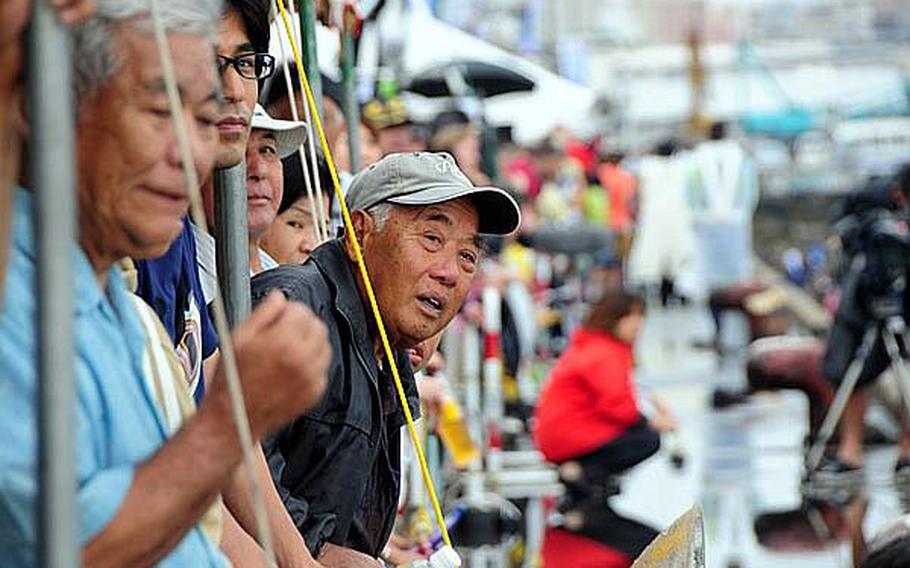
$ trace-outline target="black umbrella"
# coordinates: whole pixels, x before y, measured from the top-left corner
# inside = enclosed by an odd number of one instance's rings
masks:
[[[449,62],[423,71],[412,78],[406,90],[428,97],[444,97],[472,95],[484,98],[510,93],[532,91],[536,85],[533,80],[514,70],[496,64],[471,60],[462,60]]]

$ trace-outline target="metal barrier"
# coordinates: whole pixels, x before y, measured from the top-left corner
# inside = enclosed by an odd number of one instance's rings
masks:
[[[546,526],[545,500],[558,497],[564,492],[555,470],[537,451],[503,451],[500,427],[505,415],[502,385],[503,367],[501,344],[501,308],[503,296],[496,285],[484,287],[481,295],[483,319],[481,329],[462,318],[456,319],[444,337],[444,349],[448,356],[450,375],[458,381],[466,420],[473,440],[483,442],[484,460],[476,462],[460,475],[464,488],[463,503],[470,507],[489,508],[493,493],[501,499],[527,500],[524,514],[525,536],[524,567],[536,566]],[[469,566],[507,566],[510,546],[486,546],[461,550]]]
[[[251,301],[246,171],[246,163],[242,162],[234,167],[214,170],[215,221],[214,234],[216,245],[216,261],[218,278],[230,326],[233,327],[245,319],[251,310]]]
[[[38,348],[39,392],[37,401],[39,424],[39,454],[38,563],[44,567],[65,567],[78,565],[75,460],[75,419],[74,281],[73,248],[76,232],[76,186],[74,140],[72,45],[70,34],[61,24],[54,9],[45,2],[34,2],[27,54],[28,60],[31,140],[29,172],[35,197],[36,239],[37,246]]]
[[[315,23],[316,21],[315,2],[299,2],[300,42],[302,51],[301,55],[310,86],[319,114],[323,117],[321,76],[318,59]]]
[[[342,83],[344,98],[344,112],[348,137],[349,165],[351,172],[358,172],[361,168],[359,131],[360,121],[357,94],[356,59],[354,29],[356,25],[356,14],[350,5],[344,6],[341,40],[341,53],[340,62],[342,73]]]

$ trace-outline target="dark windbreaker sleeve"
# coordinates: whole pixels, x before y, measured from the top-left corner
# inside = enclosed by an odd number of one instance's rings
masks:
[[[304,498],[292,495],[284,482],[284,475],[287,464],[279,443],[281,432],[264,440],[263,447],[274,484],[279,495],[294,524],[304,539],[307,547],[311,554],[316,557],[324,545],[335,530],[336,524],[336,515],[329,513],[311,514],[309,502]]]
[[[283,437],[294,428],[296,421],[263,441],[263,447],[274,484],[279,495],[296,527],[303,537],[310,552],[315,558],[336,527],[336,515],[331,513],[313,513],[307,499],[289,488],[287,477],[290,473],[282,444]],[[304,283],[312,280],[304,276],[313,269],[297,265],[285,265],[256,275],[251,281],[251,294],[254,307],[266,297],[271,290],[280,290],[289,300],[304,303],[319,314],[324,306],[315,300],[312,289]]]

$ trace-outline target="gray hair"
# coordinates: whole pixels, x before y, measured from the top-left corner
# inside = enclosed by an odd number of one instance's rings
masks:
[[[115,29],[118,24],[131,20],[139,32],[152,33],[149,0],[98,0],[95,14],[74,31],[74,45],[75,91],[78,100],[95,92],[114,76],[122,63],[116,47]],[[200,35],[214,42],[222,11],[222,0],[157,0],[165,31]]]
[[[397,206],[388,202],[381,202],[367,209],[366,212],[373,218],[375,227],[377,231],[383,230],[390,216],[392,211]]]

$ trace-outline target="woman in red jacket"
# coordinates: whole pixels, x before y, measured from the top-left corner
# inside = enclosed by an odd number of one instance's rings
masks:
[[[613,477],[652,456],[660,447],[659,430],[676,428],[672,417],[658,405],[659,423],[651,424],[639,412],[633,378],[633,346],[643,325],[644,303],[641,298],[621,290],[610,290],[595,304],[553,369],[536,408],[535,443],[548,460],[559,465],[560,477],[567,489],[567,497],[560,508],[566,520],[562,531],[548,532],[544,553],[547,568],[573,565],[628,566],[657,534],[652,528],[622,517],[609,508],[606,498],[613,493]],[[563,547],[555,543],[578,539],[565,531],[597,540],[606,556],[594,561],[595,551],[572,545]],[[567,563],[567,557],[577,551],[583,557]]]

